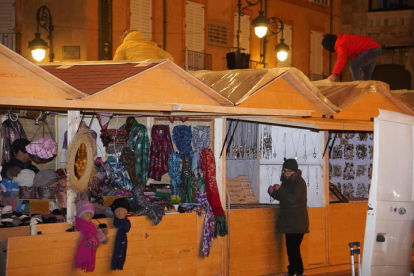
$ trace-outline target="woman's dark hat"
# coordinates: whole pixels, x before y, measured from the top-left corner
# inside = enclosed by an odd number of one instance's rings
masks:
[[[298,164],[296,160],[294,159],[287,159],[283,164],[282,169],[288,169],[292,171],[295,171],[295,173],[298,169]]]
[[[334,49],[337,38],[337,35],[329,34],[325,34],[323,37],[321,45],[327,50],[331,52],[335,52],[335,49]]]

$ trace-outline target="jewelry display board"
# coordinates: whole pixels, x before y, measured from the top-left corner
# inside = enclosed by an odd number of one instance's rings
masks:
[[[372,172],[373,150],[373,132],[362,132],[358,133],[354,132],[350,133],[331,133],[331,141],[336,137],[331,152],[329,162],[329,172],[330,182],[337,186],[338,190],[347,198],[368,198],[368,194],[370,186]]]
[[[260,203],[271,203],[278,204],[276,200],[271,199],[267,192],[269,186],[275,184],[280,184],[282,166],[285,159],[293,158],[297,160],[300,169],[302,173],[302,177],[305,181],[308,187],[307,191],[308,207],[323,207],[324,198],[323,171],[322,162],[323,164],[323,132],[317,132],[306,129],[284,127],[280,126],[260,125],[259,138],[259,163]]]

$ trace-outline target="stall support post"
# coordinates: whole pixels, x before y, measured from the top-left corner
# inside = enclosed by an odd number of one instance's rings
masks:
[[[214,121],[214,153],[216,165],[216,174],[217,184],[220,195],[220,199],[224,210],[226,210],[226,200],[227,202],[226,193],[226,153],[220,157],[221,150],[225,139],[226,129],[226,119],[220,118],[215,118]],[[227,252],[228,250],[226,242],[223,239],[221,252],[222,254],[222,271],[221,275],[228,275],[227,268],[227,264],[229,260],[227,258]]]
[[[78,130],[79,125],[81,120],[80,111],[68,111],[68,134],[67,138],[68,144],[68,148],[71,143],[74,137]],[[75,198],[76,194],[73,190],[69,189],[68,188],[67,195],[67,222],[73,224],[75,219]],[[70,187],[70,183],[68,183],[68,187]]]

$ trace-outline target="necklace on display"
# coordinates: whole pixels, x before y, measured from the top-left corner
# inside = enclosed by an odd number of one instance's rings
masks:
[[[243,122],[241,124],[241,129],[240,127],[241,132],[240,137],[240,143],[239,150],[241,158],[245,157],[244,156],[245,151],[246,137],[244,136],[245,134],[244,132],[246,124],[247,123]],[[244,142],[243,139],[243,138],[245,138]]]
[[[316,148],[319,138],[319,134],[317,131],[316,136],[317,136],[316,140],[316,144],[313,139],[312,133],[310,133],[312,143],[313,147],[313,158],[316,158],[317,156],[316,152]]]
[[[248,158],[249,156],[251,144],[251,134],[250,123],[246,123],[247,125],[247,132],[246,137],[247,135],[246,141],[247,141],[245,145],[244,151],[246,154]]]
[[[255,159],[257,158],[257,147],[258,133],[258,129],[259,131],[258,125],[254,124],[254,140],[252,144],[254,145],[251,150],[252,150],[254,160]]]
[[[309,170],[309,165],[307,168],[307,180],[308,192],[310,188],[310,184],[309,177],[310,179]]]
[[[270,159],[271,158],[272,150],[272,136],[271,134],[272,126],[266,126],[267,128],[267,132],[265,132],[264,142],[265,150],[266,159]]]
[[[297,139],[297,144],[295,144],[294,137],[293,138],[293,133],[297,131],[296,129],[295,131],[291,132],[291,137],[295,153],[295,158],[297,161],[298,157],[298,152],[299,142],[301,131],[302,130],[299,130],[298,141]]]
[[[273,149],[271,150],[275,150],[273,152],[273,158],[276,158],[277,156],[277,151],[276,153],[277,149],[277,145],[278,135],[279,130],[280,129],[276,128],[276,137],[275,142],[273,146]]]
[[[307,151],[306,146],[306,134],[304,134],[304,153],[303,158],[306,162],[307,158],[307,152],[306,149]]]
[[[319,190],[318,174],[318,168],[316,165],[316,196],[318,196]]]
[[[273,168],[270,164],[267,168],[267,169],[268,185],[271,186],[272,186],[273,172],[274,174]],[[270,199],[270,203],[272,203],[274,200],[269,194]]]
[[[287,148],[287,147],[286,143],[287,145],[286,140],[286,133],[284,133],[284,139],[283,137],[284,147],[284,160],[286,160]]]

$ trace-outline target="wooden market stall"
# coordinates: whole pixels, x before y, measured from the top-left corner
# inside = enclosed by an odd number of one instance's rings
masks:
[[[328,130],[332,125],[353,128],[361,124],[365,128],[371,125],[370,118],[375,117],[375,107],[365,114],[362,124],[357,118],[344,116],[345,123],[339,119],[343,110],[333,101],[295,69],[260,78],[261,82],[249,80],[249,74],[244,75],[251,83],[250,88],[233,93],[229,90],[224,92],[207,81],[203,83],[170,61],[155,61],[122,63],[114,62],[86,62],[78,64],[49,64],[41,68],[4,47],[0,45],[0,108],[17,108],[51,110],[68,113],[70,119],[68,129],[74,134],[81,118],[80,113],[107,112],[152,118],[160,118],[184,116],[212,120],[214,128],[214,138],[213,147],[216,160],[218,183],[222,202],[224,207],[226,188],[225,158],[220,158],[220,153],[225,137],[225,118],[233,118],[277,125],[299,126],[305,128]],[[123,272],[112,272],[109,267],[115,231],[108,218],[110,243],[99,247],[95,274],[101,275],[127,273],[134,275],[164,275],[168,273],[184,275],[256,275],[283,272],[287,263],[283,237],[275,231],[277,208],[271,208],[235,209],[230,210],[229,224],[230,234],[226,237],[216,239],[209,257],[201,257],[199,253],[204,218],[194,213],[166,215],[159,225],[155,226],[146,217],[131,217],[132,229],[129,235],[128,257]],[[306,236],[303,246],[304,261],[309,275],[319,272],[349,269],[347,248],[343,248],[343,243],[352,240],[363,240],[366,210],[366,203],[327,205],[328,191],[328,171],[324,169],[324,207],[310,208],[311,233]],[[73,263],[77,242],[81,234],[65,232],[69,227],[69,223],[41,224],[36,227],[39,235],[8,238],[7,275],[44,275],[45,271],[61,275],[82,275],[81,271],[75,270]],[[376,101],[379,107],[398,111],[398,105],[384,96]],[[320,164],[326,169],[328,160],[325,155]],[[354,217],[353,228],[349,230],[350,214]],[[368,92],[365,105],[371,101]],[[334,115],[332,119],[322,118]],[[350,113],[358,111],[350,109]],[[347,231],[344,237],[343,230]]]

